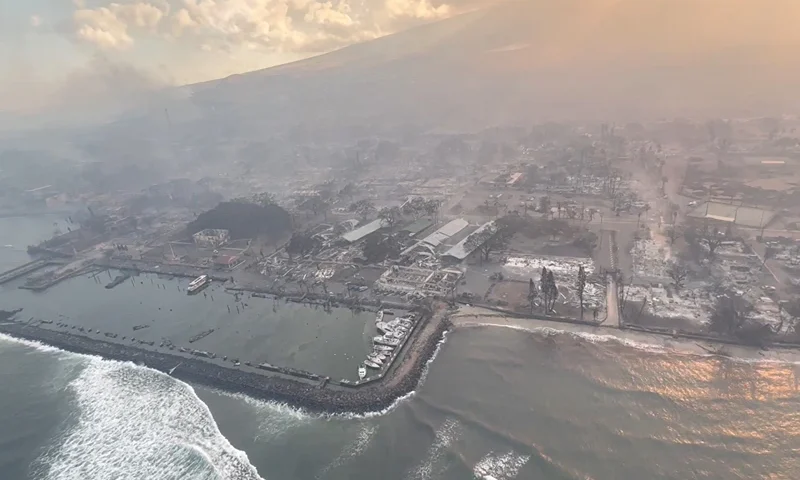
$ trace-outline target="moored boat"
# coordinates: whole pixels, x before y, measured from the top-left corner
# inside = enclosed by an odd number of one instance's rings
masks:
[[[374,343],[379,345],[383,345],[395,347],[399,345],[400,341],[398,339],[384,336],[377,336],[373,338]]]
[[[196,293],[208,285],[211,281],[210,277],[204,274],[191,281],[187,289],[187,293],[190,294]]]

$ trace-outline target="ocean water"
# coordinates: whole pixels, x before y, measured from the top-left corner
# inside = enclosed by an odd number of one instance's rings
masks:
[[[450,331],[417,390],[388,410],[362,416],[314,416],[285,406],[187,384],[141,366],[64,352],[38,344],[0,337],[0,477],[4,480],[41,479],[339,479],[379,480],[552,479],[797,479],[800,471],[800,426],[797,364],[754,362],[662,352],[598,337],[477,326]]]
[[[800,471],[798,417],[797,365],[741,362],[727,359],[650,352],[611,342],[598,343],[566,334],[549,335],[487,327],[455,330],[449,334],[417,391],[387,411],[363,416],[313,416],[282,405],[192,386],[143,367],[67,353],[32,343],[0,338],[0,426],[0,468],[4,479],[398,479],[619,479],[752,478],[795,479]]]

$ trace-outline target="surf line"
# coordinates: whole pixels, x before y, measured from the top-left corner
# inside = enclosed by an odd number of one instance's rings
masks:
[[[440,311],[428,320],[419,336],[413,339],[408,352],[399,360],[399,364],[382,378],[371,383],[357,384],[330,381],[326,377],[316,376],[314,380],[289,375],[282,370],[257,372],[220,365],[200,358],[186,358],[175,354],[78,335],[22,322],[12,321],[0,324],[0,332],[14,338],[36,342],[62,350],[124,362],[133,362],[171,375],[183,381],[205,385],[220,390],[283,403],[310,413],[362,415],[385,411],[396,405],[397,400],[412,394],[424,377],[428,360],[433,357],[442,338],[451,325],[448,315]]]

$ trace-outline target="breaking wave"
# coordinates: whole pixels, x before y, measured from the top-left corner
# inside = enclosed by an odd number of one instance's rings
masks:
[[[639,342],[611,334],[596,334],[592,333],[566,330],[549,327],[526,327],[515,325],[501,323],[483,322],[468,322],[466,323],[460,323],[458,327],[468,328],[497,327],[526,332],[531,333],[539,334],[545,337],[557,335],[566,335],[586,341],[590,343],[600,344],[607,343],[616,343],[641,350],[648,351],[652,353],[664,353],[670,350],[661,345]]]
[[[406,479],[411,480],[428,480],[441,473],[445,469],[441,462],[447,452],[448,448],[459,438],[463,430],[461,424],[457,421],[453,419],[447,419],[435,432],[435,438],[433,443],[429,449],[427,457],[421,464],[406,475]]]
[[[71,353],[34,341],[23,340],[0,334],[0,342],[21,345],[45,354],[58,356],[59,368],[55,375],[65,382],[64,388],[73,396],[76,413],[63,434],[36,461],[34,467],[48,480],[114,479],[118,478],[150,480],[191,479],[257,480],[261,479],[244,452],[235,449],[221,433],[209,409],[200,399],[191,386],[160,372],[128,362],[104,360],[93,356]],[[286,417],[284,409],[278,408],[279,416]]]
[[[331,471],[345,465],[351,460],[360,455],[365,451],[375,436],[378,430],[378,425],[363,424],[361,427],[355,440],[346,446],[339,455],[316,476],[316,478],[323,478]]]
[[[94,478],[159,479],[261,479],[244,452],[235,449],[220,432],[208,408],[197,396],[191,386],[159,372],[132,364],[91,358],[79,376],[67,386],[79,411],[74,425],[65,432],[58,444],[47,452],[39,463],[49,465],[46,479],[63,480]]]
[[[219,390],[214,390],[217,394],[235,399],[241,402],[252,410],[258,422],[258,433],[255,439],[274,439],[296,428],[309,424],[320,417],[311,414],[301,409],[293,407],[285,403],[258,399],[239,393],[231,393]]]
[[[729,361],[752,364],[769,364],[800,365],[800,359],[796,360],[773,358],[747,358],[739,356],[732,356],[709,353],[700,353],[693,351],[681,351],[679,344],[668,346],[642,342],[612,334],[598,334],[587,332],[574,331],[543,326],[537,327],[527,327],[505,323],[479,322],[462,322],[458,324],[458,328],[475,328],[496,327],[536,334],[545,337],[564,335],[594,344],[603,344],[614,343],[642,351],[658,354],[668,353],[703,358],[722,357]]]
[[[514,479],[522,468],[530,459],[530,455],[520,455],[512,451],[499,456],[493,452],[489,453],[475,465],[473,472],[476,478],[484,480],[510,480]]]
[[[25,346],[35,350],[41,353],[56,354],[67,354],[69,353],[54,347],[50,346],[40,342],[28,340],[20,339],[1,333],[0,334],[0,342],[8,344],[16,344]]]

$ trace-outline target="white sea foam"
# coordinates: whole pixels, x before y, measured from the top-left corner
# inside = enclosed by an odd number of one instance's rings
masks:
[[[592,343],[599,344],[613,342],[634,348],[647,351],[654,353],[662,353],[669,350],[661,345],[639,342],[615,335],[603,334],[597,334],[586,332],[574,331],[549,327],[527,327],[504,323],[480,322],[467,322],[459,324],[459,327],[469,328],[492,327],[498,327],[538,334],[543,336],[560,335],[568,335]]]
[[[476,478],[484,480],[511,480],[515,478],[521,469],[530,459],[530,455],[520,455],[512,451],[501,455],[490,452],[474,466],[473,472]]]
[[[324,478],[331,471],[347,464],[351,460],[364,452],[370,444],[378,431],[378,424],[363,423],[355,440],[348,444],[337,457],[318,474],[316,478]]]
[[[87,364],[79,376],[68,385],[74,395],[78,416],[76,422],[38,462],[48,468],[46,478],[54,480],[103,479],[259,479],[258,473],[249,462],[245,453],[235,449],[220,432],[208,408],[196,395],[192,387],[157,371],[127,363],[107,361],[86,357]]]
[[[0,333],[0,344],[16,344],[28,347],[41,353],[58,354],[64,354],[64,351],[37,341],[34,341],[21,339]]]
[[[469,321],[458,323],[458,328],[472,328],[497,327],[537,334],[544,336],[568,335],[593,344],[615,343],[639,350],[651,353],[663,353],[680,354],[695,357],[707,358],[712,357],[721,357],[717,354],[695,352],[695,348],[688,347],[682,351],[679,343],[672,346],[661,345],[637,341],[621,336],[610,334],[599,334],[546,327],[528,327],[505,323]],[[752,358],[727,354],[724,358],[730,361],[751,364],[769,364],[800,365],[800,360],[792,360],[777,358]]]
[[[453,419],[446,419],[444,423],[436,430],[434,442],[429,449],[427,457],[421,464],[406,475],[407,480],[428,480],[432,478],[443,471],[444,467],[441,462],[450,446],[460,437],[462,430],[461,424],[457,421]]]
[[[239,400],[252,410],[259,425],[257,439],[274,439],[294,429],[311,423],[321,417],[309,413],[303,410],[281,402],[257,399],[240,393],[231,393],[220,390],[214,390],[220,395]]]

